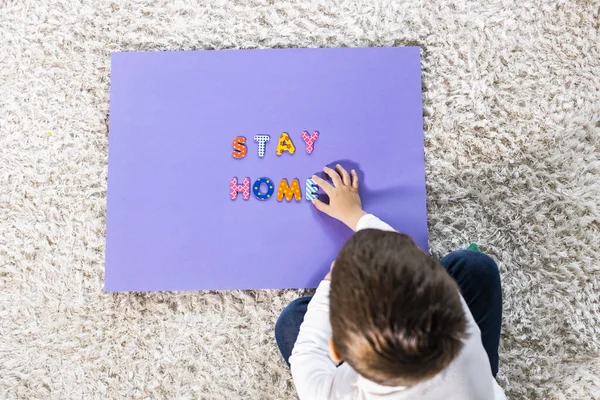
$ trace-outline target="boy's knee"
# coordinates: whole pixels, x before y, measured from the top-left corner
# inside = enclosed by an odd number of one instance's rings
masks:
[[[499,273],[497,265],[493,259],[484,253],[470,250],[458,250],[449,254],[440,261],[443,266],[448,270],[453,270],[454,273],[467,273],[470,275],[474,275],[479,280],[493,280],[499,278]]]
[[[306,313],[307,306],[310,300],[310,297],[303,297],[295,300],[290,303],[281,313],[276,323],[275,328],[276,331],[280,330],[282,326],[286,326],[288,321]]]

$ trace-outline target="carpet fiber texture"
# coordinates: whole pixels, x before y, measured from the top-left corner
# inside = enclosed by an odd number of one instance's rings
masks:
[[[421,46],[422,64],[430,248],[438,256],[474,241],[499,262],[504,288],[504,314],[499,381],[511,399],[600,399],[600,71],[598,2],[590,0],[412,1],[192,1],[188,0],[124,1],[25,0],[0,2],[0,392],[5,399],[295,399],[290,375],[278,353],[272,333],[279,310],[303,291],[260,291],[103,294],[109,97],[111,52],[292,47]]]

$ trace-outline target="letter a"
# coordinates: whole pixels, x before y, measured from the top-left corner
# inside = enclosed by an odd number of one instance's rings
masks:
[[[288,151],[291,155],[295,153],[295,147],[292,141],[287,132],[283,132],[280,136],[277,147],[276,152],[278,156],[282,155],[284,151]]]

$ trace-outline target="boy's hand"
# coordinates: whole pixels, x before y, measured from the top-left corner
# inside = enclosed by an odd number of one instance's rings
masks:
[[[326,204],[317,199],[311,201],[317,209],[334,218],[344,223],[353,230],[355,230],[359,219],[367,213],[363,211],[358,191],[359,185],[358,176],[355,170],[351,170],[351,176],[341,165],[337,164],[335,170],[325,167],[323,171],[332,179],[333,186],[323,179],[315,175],[311,177],[323,190],[329,196],[330,202]]]

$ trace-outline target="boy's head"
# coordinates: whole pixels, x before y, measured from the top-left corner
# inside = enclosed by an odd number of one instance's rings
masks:
[[[462,349],[467,323],[456,283],[438,263],[420,249],[409,236],[394,232],[366,229],[358,232],[346,243],[336,259],[332,274],[330,294],[330,317],[333,334],[330,345],[334,359],[344,360],[360,374],[370,380],[386,386],[409,386],[432,377],[449,365]]]

